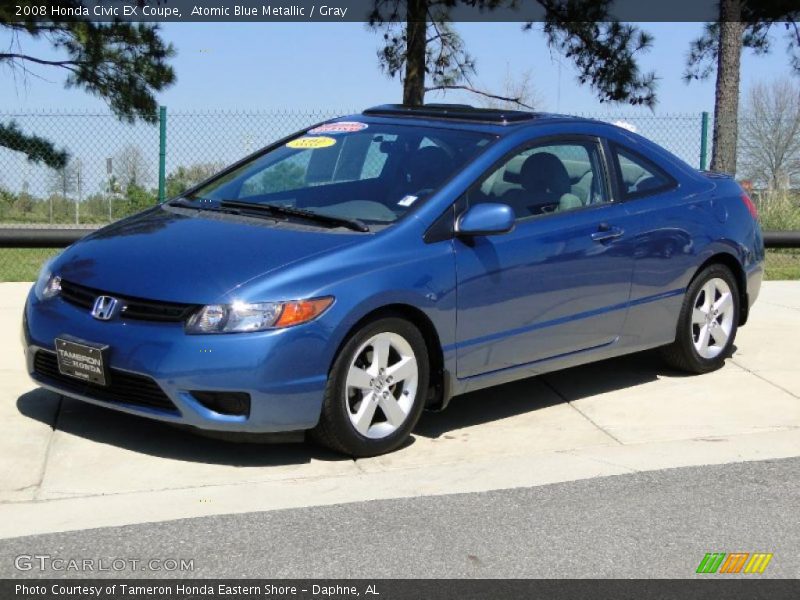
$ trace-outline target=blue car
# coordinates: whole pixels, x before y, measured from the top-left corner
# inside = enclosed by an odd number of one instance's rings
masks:
[[[307,432],[317,441],[349,456],[371,456],[394,450],[408,438],[424,409],[442,410],[455,395],[547,372],[657,347],[672,366],[696,374],[722,367],[760,289],[765,251],[754,204],[730,176],[697,171],[644,137],[610,124],[560,115],[478,109],[460,105],[430,105],[415,108],[387,105],[316,125],[253,154],[176,198],[110,225],[77,242],[44,267],[26,302],[23,330],[28,372],[38,384],[66,396],[128,413],[205,430],[232,432]]]

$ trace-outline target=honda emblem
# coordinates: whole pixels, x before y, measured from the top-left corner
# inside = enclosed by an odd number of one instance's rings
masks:
[[[115,314],[118,303],[117,299],[109,296],[101,295],[96,298],[91,313],[94,318],[101,320],[110,320]]]

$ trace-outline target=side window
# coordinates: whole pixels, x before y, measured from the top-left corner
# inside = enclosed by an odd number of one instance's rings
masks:
[[[490,173],[470,195],[470,203],[485,202],[501,202],[511,206],[519,220],[546,214],[573,210],[609,201],[599,146],[596,142],[562,142],[529,147],[510,157],[502,166]]]
[[[655,194],[675,187],[674,179],[650,161],[635,153],[619,146],[614,146],[617,163],[618,177],[621,190],[624,198],[629,199]]]

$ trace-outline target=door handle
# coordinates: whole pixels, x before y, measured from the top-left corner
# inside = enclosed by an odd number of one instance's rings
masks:
[[[599,225],[597,232],[591,234],[592,240],[596,242],[603,242],[612,240],[620,237],[624,234],[624,230],[618,227],[613,227],[605,223]]]

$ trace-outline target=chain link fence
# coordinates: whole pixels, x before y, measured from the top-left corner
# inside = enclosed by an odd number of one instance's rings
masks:
[[[57,170],[27,161],[26,155],[0,146],[0,231],[16,228],[94,228],[142,210],[164,198],[172,197],[244,156],[309,125],[358,110],[290,111],[192,111],[172,109],[162,112],[156,124],[121,122],[109,112],[23,111],[0,111],[0,123],[14,122],[21,130],[50,140],[57,148],[66,150],[69,157],[65,166]],[[703,114],[649,115],[619,114],[582,114],[629,128],[661,145],[695,167],[706,166]],[[59,251],[52,248],[0,248],[0,281],[32,281],[43,261]],[[768,215],[767,229],[800,229],[798,198],[790,195],[778,199],[754,193],[763,213]],[[770,276],[800,279],[800,252],[796,249],[770,251],[768,266]]]
[[[14,121],[20,130],[49,139],[57,148],[66,150],[69,156],[67,164],[58,170],[29,162],[25,154],[0,147],[0,228],[19,226],[74,227],[93,227],[113,221],[157,203],[159,190],[161,134],[159,124],[126,124],[109,113],[47,111],[18,113],[0,110],[0,122]],[[175,195],[245,155],[306,126],[348,112],[234,111],[169,112],[164,128],[166,149],[163,175],[166,197]]]

